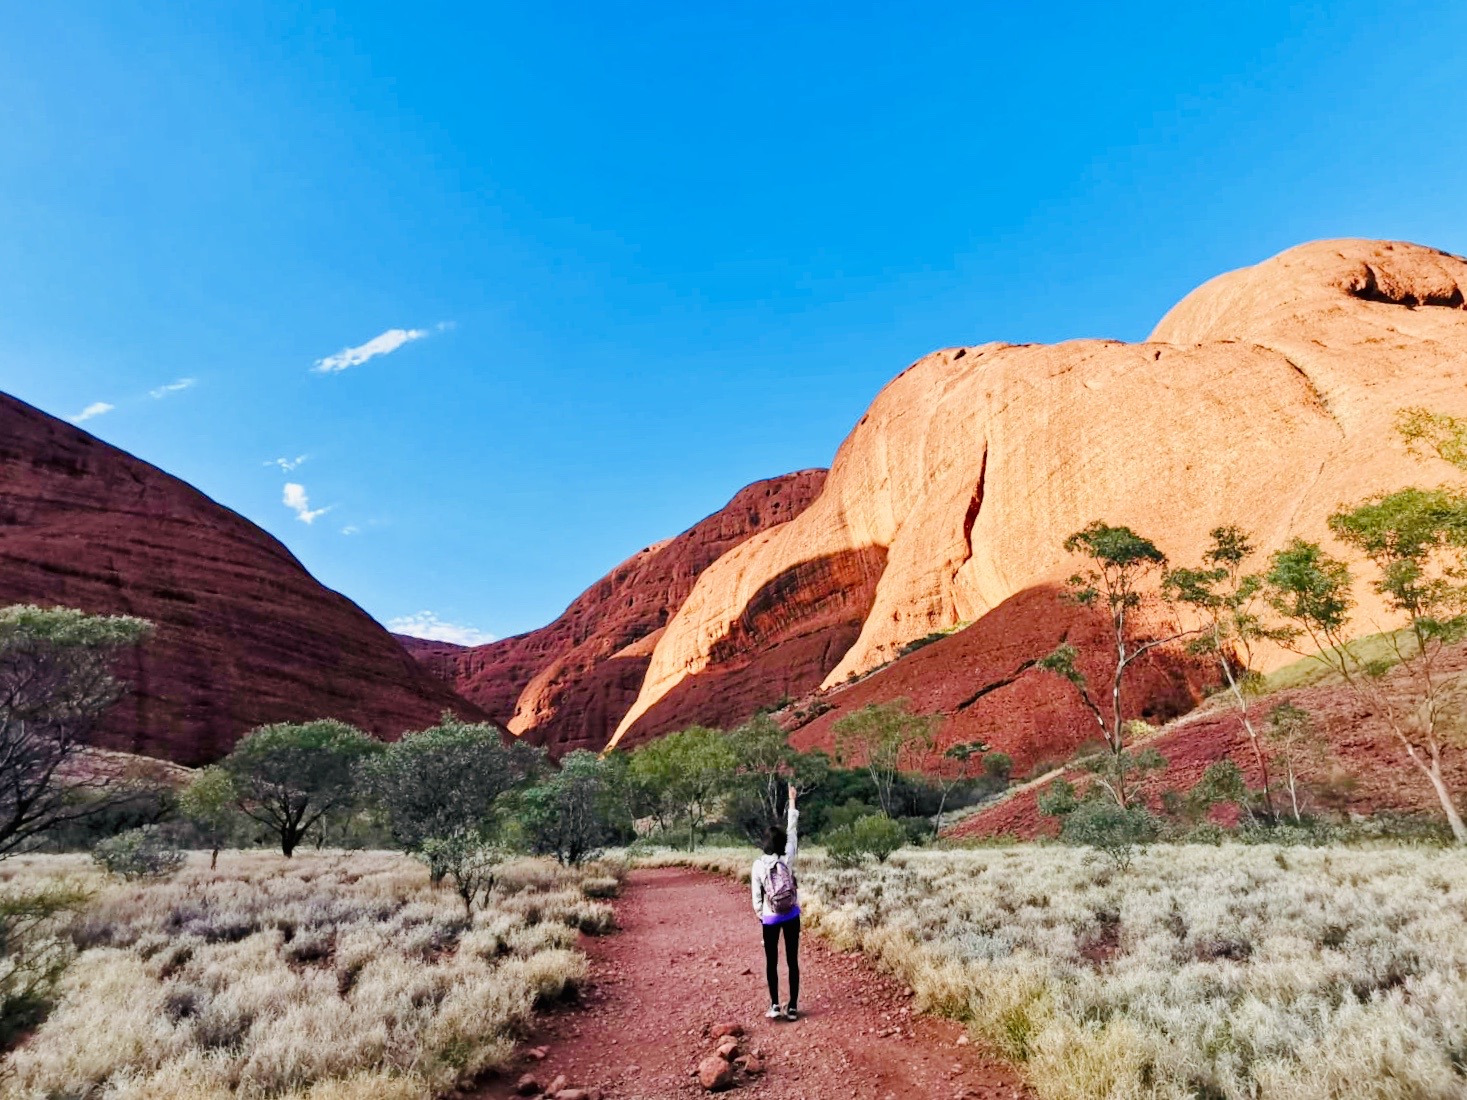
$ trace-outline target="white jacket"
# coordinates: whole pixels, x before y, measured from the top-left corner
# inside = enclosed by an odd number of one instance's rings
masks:
[[[784,856],[762,854],[753,862],[750,877],[752,904],[756,915],[762,919],[778,915],[766,898],[765,894],[771,868],[778,860],[783,859],[792,869],[797,852],[797,834],[798,812],[793,802],[788,805],[787,820],[787,840]]]

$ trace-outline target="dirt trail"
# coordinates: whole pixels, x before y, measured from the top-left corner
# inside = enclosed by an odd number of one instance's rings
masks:
[[[742,1051],[761,1051],[767,1068],[757,1076],[741,1075],[732,1095],[785,1100],[904,1100],[914,1097],[995,1100],[1029,1096],[1012,1070],[970,1045],[958,1045],[963,1032],[957,1024],[912,1013],[910,993],[858,956],[833,952],[808,933],[801,938],[802,1019],[794,1023],[766,1021],[762,946],[745,887],[712,875],[677,868],[634,871],[616,908],[620,932],[586,941],[592,975],[580,1003],[549,1013],[524,1048],[546,1047],[543,1061],[526,1055],[523,1064],[479,1093],[482,1100],[512,1097],[520,1073],[529,1072],[544,1086],[563,1073],[570,1088],[600,1089],[605,1100],[666,1100],[706,1095],[692,1072],[716,1044],[707,1034],[714,1025],[736,1023],[743,1027]]]

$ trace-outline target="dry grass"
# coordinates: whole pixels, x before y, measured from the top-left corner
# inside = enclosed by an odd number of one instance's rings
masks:
[[[843,949],[860,948],[912,985],[924,1009],[956,1017],[1019,1062],[1040,1095],[1057,1100],[1104,1098],[1214,1098],[1272,1100],[1461,1100],[1467,1089],[1467,858],[1454,850],[1166,845],[1142,852],[1128,873],[1118,873],[1079,850],[1057,846],[899,853],[886,865],[839,871],[812,854],[800,867],[805,925]],[[747,875],[749,851],[707,851],[694,862],[710,870]],[[663,862],[688,862],[686,855],[665,853]]]
[[[199,1100],[288,1097],[297,1100],[420,1100],[445,1093],[506,1062],[535,1004],[571,991],[585,976],[585,959],[574,947],[577,930],[599,931],[611,927],[611,907],[582,893],[581,879],[615,877],[614,867],[571,873],[537,860],[507,865],[488,903],[469,920],[452,891],[432,889],[422,866],[394,853],[300,853],[291,861],[265,853],[226,854],[216,875],[200,855],[169,882],[131,885],[103,878],[84,857],[24,857],[5,862],[0,878],[32,886],[47,878],[77,881],[94,891],[94,900],[71,933],[80,953],[63,980],[60,1001],[40,1030],[7,1060],[0,1095],[28,1100],[80,1097],[99,1100]]]

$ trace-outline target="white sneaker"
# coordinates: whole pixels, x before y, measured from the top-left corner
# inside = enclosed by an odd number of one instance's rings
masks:
[[[765,1018],[773,1020],[784,1019],[784,1011],[778,1003],[773,1003],[765,1014]]]

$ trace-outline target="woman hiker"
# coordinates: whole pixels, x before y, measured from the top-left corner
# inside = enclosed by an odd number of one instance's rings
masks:
[[[792,866],[797,850],[797,824],[796,789],[792,783],[788,791],[787,828],[770,827],[761,856],[754,861],[750,876],[753,907],[762,924],[767,980],[771,1004],[765,1016],[772,1020],[798,1020],[799,973],[798,952],[800,921],[797,886]],[[778,948],[781,933],[784,938],[790,997],[782,1008],[779,1001]]]

